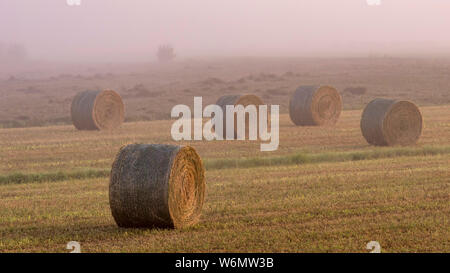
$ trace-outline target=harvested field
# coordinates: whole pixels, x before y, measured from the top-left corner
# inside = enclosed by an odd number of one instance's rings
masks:
[[[0,137],[0,252],[67,252],[65,246],[68,241],[80,241],[83,252],[250,252],[366,252],[366,243],[373,240],[380,242],[383,252],[450,252],[450,225],[448,217],[450,209],[450,106],[421,107],[424,123],[423,134],[416,145],[409,147],[375,147],[368,144],[361,134],[359,126],[362,110],[343,111],[337,124],[332,127],[297,127],[292,124],[287,113],[280,116],[280,150],[268,153],[259,151],[259,142],[238,141],[192,142],[173,142],[169,136],[171,121],[134,122],[126,123],[113,134],[102,131],[78,131],[70,125],[39,128],[1,129]],[[121,146],[135,142],[148,143],[189,144],[197,150],[204,161],[206,169],[206,197],[200,222],[192,227],[181,230],[153,229],[118,229],[110,211],[108,197],[109,171],[115,156]]]
[[[126,114],[125,121],[141,121],[170,119],[170,110],[174,105],[182,103],[192,106],[194,96],[202,96],[204,105],[214,103],[220,97],[227,94],[253,94],[262,98],[265,103],[279,104],[281,113],[289,113],[289,100],[293,92],[301,85],[315,85],[320,84],[331,85],[341,92],[344,110],[361,109],[375,97],[382,97],[403,100],[411,100],[420,106],[443,105],[450,104],[449,88],[450,84],[449,71],[450,59],[404,58],[332,58],[328,59],[306,58],[229,58],[227,59],[193,60],[179,61],[166,66],[153,63],[122,65],[86,65],[72,66],[66,65],[30,64],[27,70],[34,73],[16,72],[3,72],[0,68],[0,127],[7,128],[72,124],[70,116],[70,106],[73,98],[77,93],[87,90],[97,90],[112,89],[121,95],[126,106]],[[364,92],[351,90],[345,93],[346,88],[364,86]]]

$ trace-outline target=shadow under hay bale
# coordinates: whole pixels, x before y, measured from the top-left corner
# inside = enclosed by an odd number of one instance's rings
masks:
[[[371,101],[364,109],[360,123],[362,134],[369,144],[380,146],[388,146],[401,145],[403,146],[415,144],[420,137],[422,130],[422,116],[420,111],[414,103],[407,101],[400,101],[388,99],[378,98]]]
[[[144,227],[149,228],[157,227],[164,228],[181,228],[190,226],[198,222],[204,201],[205,191],[205,180],[203,162],[193,147],[185,146],[163,145],[157,144],[132,144],[122,148],[118,154],[112,166],[109,189],[109,196],[111,212],[118,226],[134,228]]]
[[[72,101],[71,110],[71,116],[74,126],[79,130],[111,130],[120,126],[124,120],[124,105],[122,99],[119,94],[111,90],[106,90],[104,91],[85,91],[77,94]]]
[[[225,139],[227,134],[226,129],[226,122],[227,118],[226,111],[226,105],[241,105],[245,107],[251,105],[256,106],[257,120],[258,120],[257,129],[259,125],[259,105],[264,105],[263,101],[257,96],[250,94],[245,95],[226,95],[221,97],[217,100],[216,104],[222,108],[223,114],[223,138]],[[245,137],[249,137],[249,116],[246,112],[245,119]],[[236,113],[234,115],[234,136],[235,140],[238,137],[237,132],[237,119],[238,117]]]
[[[302,126],[327,125],[335,124],[338,120],[342,109],[342,100],[338,91],[334,88],[330,86],[300,86],[294,93],[289,102],[289,115],[294,124]]]

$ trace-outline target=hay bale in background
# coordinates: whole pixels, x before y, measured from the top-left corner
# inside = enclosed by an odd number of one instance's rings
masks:
[[[114,219],[119,227],[157,227],[182,228],[195,224],[199,219],[204,200],[205,186],[204,167],[201,159],[197,153],[192,147],[154,144],[132,144],[122,148],[116,158],[113,164],[110,178],[109,193],[110,206]]]
[[[407,101],[401,101],[378,98],[371,101],[365,108],[363,112],[360,125],[362,133],[367,142],[373,145],[381,146],[404,145],[411,145],[416,143],[420,136],[422,131],[422,116],[420,111],[414,103]]]
[[[71,110],[71,115],[74,126],[80,130],[111,130],[120,126],[124,120],[124,105],[119,94],[111,90],[107,90],[103,91],[85,91],[77,94],[72,101]]]
[[[257,109],[258,117],[258,123],[259,121],[259,110],[258,106],[264,104],[262,100],[258,96],[250,94],[245,95],[226,95],[221,97],[217,100],[216,104],[222,108],[223,114],[223,134],[224,140],[226,137],[226,118],[227,120],[226,111],[226,105],[242,105],[245,107],[249,105],[255,105]],[[248,114],[246,114],[245,121],[245,136],[248,137],[249,133],[249,121]],[[237,116],[235,113],[234,122],[234,128],[235,138],[237,138]]]
[[[300,86],[294,93],[290,100],[289,107],[289,111],[290,117],[294,124],[303,126],[322,125],[326,125],[335,124],[339,118],[342,108],[342,100],[340,94],[335,88],[328,86]]]

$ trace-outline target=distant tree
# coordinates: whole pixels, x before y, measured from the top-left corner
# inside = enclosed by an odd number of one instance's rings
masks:
[[[173,47],[167,44],[159,46],[157,53],[157,57],[160,62],[167,62],[172,61],[175,57],[177,55],[175,55]]]

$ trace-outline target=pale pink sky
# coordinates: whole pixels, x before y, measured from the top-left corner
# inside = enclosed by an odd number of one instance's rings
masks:
[[[81,7],[68,6],[65,0],[0,0],[0,42],[7,43],[13,42],[24,43],[35,58],[42,59],[63,60],[136,61],[153,59],[156,46],[162,43],[170,42],[182,57],[209,55],[219,56],[246,55],[299,56],[321,55],[390,54],[450,54],[450,0],[382,0],[381,6],[368,6],[365,0],[82,0]]]

